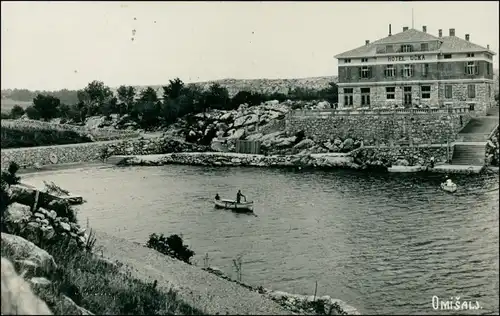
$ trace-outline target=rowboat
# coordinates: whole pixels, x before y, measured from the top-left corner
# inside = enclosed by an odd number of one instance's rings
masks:
[[[234,200],[224,199],[219,199],[221,200],[214,199],[215,207],[218,208],[228,209],[233,211],[236,212],[253,212],[253,201],[243,202],[238,203]]]
[[[450,193],[454,193],[457,189],[457,185],[454,183],[453,183],[449,185],[445,183],[441,183],[441,188],[445,191]]]

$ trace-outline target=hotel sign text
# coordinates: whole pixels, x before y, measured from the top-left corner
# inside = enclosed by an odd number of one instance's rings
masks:
[[[413,55],[411,56],[389,56],[388,59],[389,62],[401,61],[405,61],[409,60],[412,61],[421,60],[425,60],[425,55]]]

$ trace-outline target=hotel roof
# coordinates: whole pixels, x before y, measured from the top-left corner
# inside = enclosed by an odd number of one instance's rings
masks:
[[[335,58],[350,58],[376,56],[376,48],[380,45],[387,45],[399,43],[421,42],[436,41],[441,41],[440,51],[444,53],[478,52],[482,51],[492,53],[490,54],[495,54],[495,53],[486,48],[457,37],[455,36],[450,36],[439,38],[428,33],[413,29],[408,29],[408,30],[383,38],[371,43],[367,44],[346,52],[336,55]]]

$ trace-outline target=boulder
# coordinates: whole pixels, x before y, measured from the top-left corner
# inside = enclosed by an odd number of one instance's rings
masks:
[[[314,146],[315,144],[315,142],[310,139],[305,139],[294,145],[295,150],[296,149],[301,149],[310,148]]]
[[[244,128],[240,128],[242,129],[235,130],[233,134],[228,137],[228,139],[239,139],[243,136],[245,132]]]
[[[41,249],[31,242],[21,237],[5,233],[1,233],[2,251],[9,253],[14,260],[27,260],[35,263],[37,269],[44,273],[50,273],[56,269],[57,267],[53,257],[45,251],[46,250]]]
[[[4,214],[3,223],[5,225],[8,232],[14,232],[18,230],[22,230],[26,226],[30,219],[32,215],[31,208],[27,206],[17,203],[11,203],[8,207]]]
[[[2,291],[1,298],[1,314],[4,315],[53,315],[52,314],[46,303],[37,297],[32,291],[30,285],[17,274],[13,265],[8,259],[1,257],[1,287]],[[2,235],[2,243],[3,241],[3,233]]]
[[[67,315],[94,315],[94,314],[84,308],[77,305],[73,300],[68,297],[64,295],[63,296],[62,305],[63,309]]]
[[[329,102],[327,101],[322,101],[318,103],[317,106],[318,109],[322,109],[331,108],[331,106]]]
[[[343,149],[346,151],[350,151],[354,149],[354,140],[352,138],[348,138],[344,140],[343,145]]]

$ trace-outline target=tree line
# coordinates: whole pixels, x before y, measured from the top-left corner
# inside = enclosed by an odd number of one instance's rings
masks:
[[[127,115],[145,129],[162,125],[168,125],[172,123],[178,118],[190,114],[201,113],[211,109],[232,110],[238,108],[240,104],[257,105],[269,100],[277,100],[282,102],[288,99],[305,101],[320,100],[326,100],[332,103],[338,103],[338,86],[331,82],[329,87],[321,90],[317,90],[302,88],[290,89],[288,94],[278,93],[265,94],[256,92],[240,91],[231,98],[226,88],[214,82],[206,91],[195,85],[187,85],[178,78],[169,81],[167,85],[162,87],[161,97],[159,97],[156,90],[150,86],[139,92],[135,87],[122,85],[114,94],[109,86],[100,81],[92,81],[83,89],[76,91],[76,102],[70,103],[51,94],[37,93],[33,99],[33,105],[24,109],[19,106],[15,106],[10,113],[10,118],[18,118],[25,114],[31,119],[49,120],[53,118],[59,118],[77,123],[85,122],[86,118],[92,116],[103,116],[108,117],[112,114]]]

